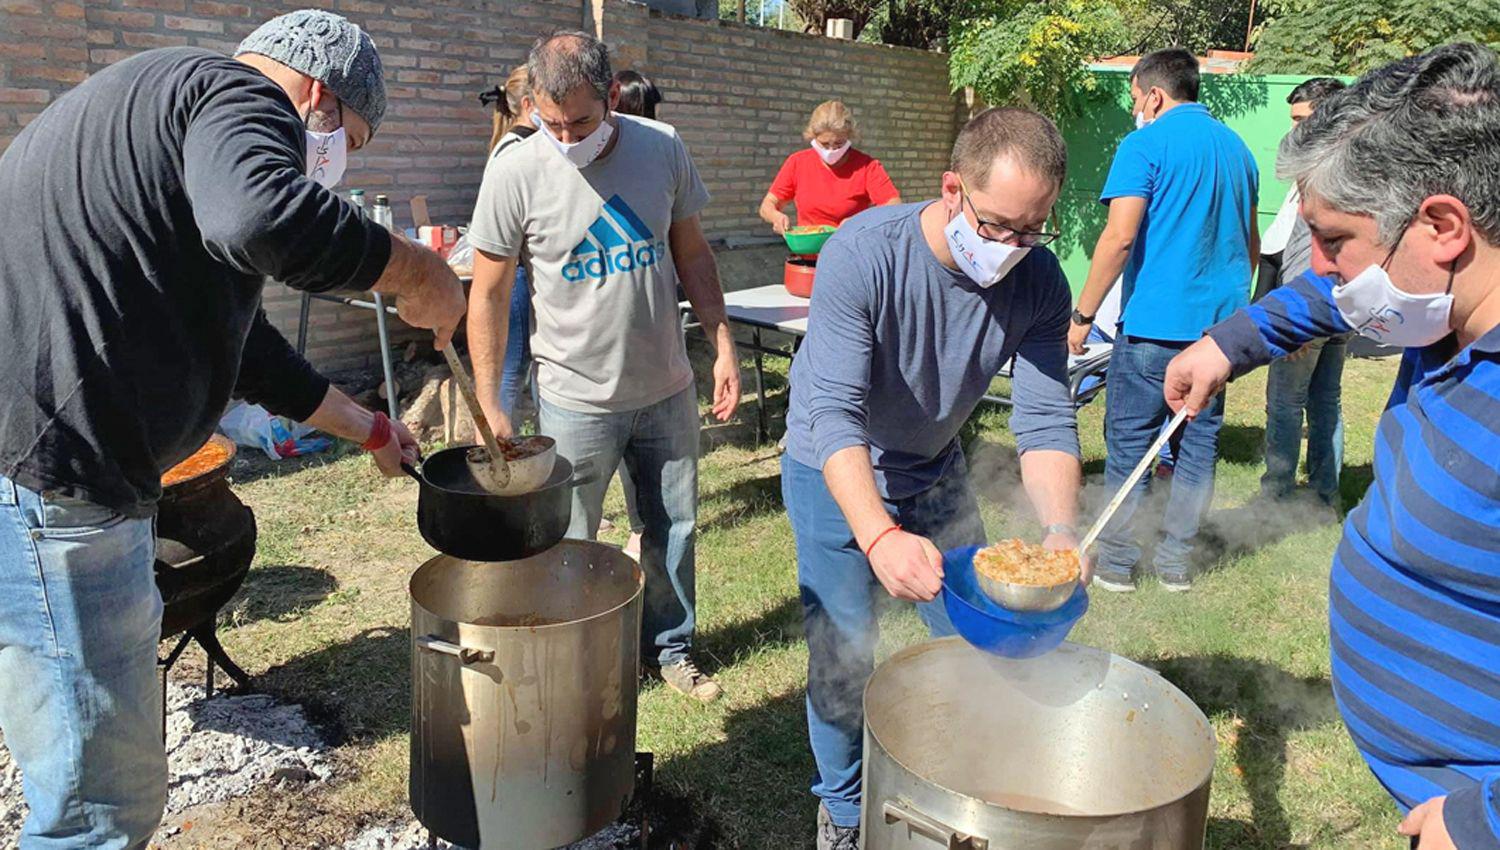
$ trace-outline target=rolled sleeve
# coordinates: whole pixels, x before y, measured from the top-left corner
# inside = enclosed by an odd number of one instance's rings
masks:
[[[1044,287],[1049,295],[1039,303],[1035,319],[1019,345],[1012,373],[1012,410],[1010,427],[1016,439],[1018,454],[1039,450],[1061,451],[1077,457],[1081,456],[1077,430],[1076,413],[1069,385],[1067,336],[1071,311],[1071,297],[1065,280],[1054,264],[1051,271],[1052,280]]]
[[[270,323],[262,309],[257,313],[244,347],[234,395],[266,408],[269,412],[301,422],[309,418],[323,402],[330,385],[329,380],[317,372]]]
[[[818,279],[812,295],[808,336],[798,356],[807,358],[810,391],[807,414],[817,466],[821,468],[833,454],[845,448],[868,445],[868,400],[874,339],[872,283],[851,249],[841,244],[826,246],[819,258]]]
[[[1500,800],[1496,793],[1500,774],[1493,774],[1473,786],[1449,794],[1443,805],[1444,823],[1458,850],[1500,850]]]

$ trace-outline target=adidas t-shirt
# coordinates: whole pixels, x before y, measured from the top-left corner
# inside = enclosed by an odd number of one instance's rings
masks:
[[[673,396],[693,384],[693,374],[686,353],[677,306],[677,276],[667,236],[672,223],[699,213],[710,198],[681,139],[670,125],[635,117],[616,115],[618,141],[608,155],[579,170],[570,164],[541,131],[513,145],[489,160],[467,237],[477,249],[503,257],[516,257],[524,244],[531,258],[534,322],[531,341],[541,395],[554,405],[583,412],[615,412],[639,409]]]

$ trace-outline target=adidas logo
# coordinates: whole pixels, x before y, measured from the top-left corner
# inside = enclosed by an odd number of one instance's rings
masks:
[[[607,201],[601,214],[590,226],[587,234],[571,253],[572,258],[563,268],[564,279],[570,282],[589,280],[602,280],[612,274],[625,273],[654,266],[666,255],[666,244],[657,238],[618,194]]]

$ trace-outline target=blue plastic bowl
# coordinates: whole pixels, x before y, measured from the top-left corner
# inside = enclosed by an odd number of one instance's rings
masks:
[[[978,587],[974,577],[973,558],[980,546],[953,549],[944,554],[944,574],[942,596],[947,614],[958,633],[970,644],[986,652],[1014,659],[1031,658],[1053,650],[1062,642],[1088,609],[1088,595],[1081,584],[1070,599],[1059,608],[1049,612],[1014,612],[994,603]]]

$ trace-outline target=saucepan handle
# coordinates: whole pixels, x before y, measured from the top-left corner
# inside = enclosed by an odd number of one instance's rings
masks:
[[[402,460],[400,465],[403,472],[420,483],[424,483],[424,478],[416,467],[412,464]],[[416,463],[419,465],[423,463],[423,459],[420,452],[416,456]]]
[[[428,651],[452,656],[460,660],[461,664],[468,665],[493,662],[495,655],[494,651],[469,648],[441,639],[433,634],[417,638],[415,642],[418,648]]]
[[[596,480],[597,470],[593,461],[588,458],[575,464],[573,476],[569,484],[574,487],[592,484]]]
[[[950,850],[988,850],[989,844],[988,839],[963,833],[918,811],[902,802],[887,800],[883,807],[884,822],[888,825],[904,823],[910,831],[931,839],[943,845]]]

